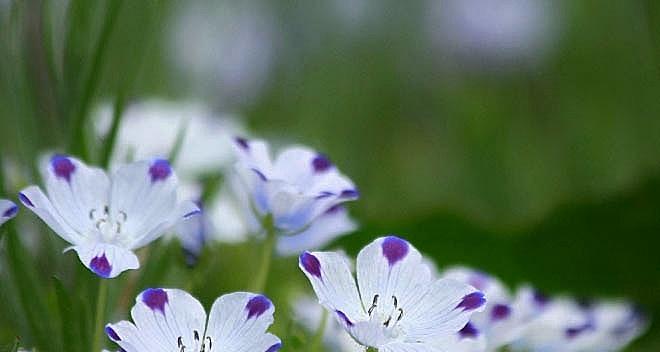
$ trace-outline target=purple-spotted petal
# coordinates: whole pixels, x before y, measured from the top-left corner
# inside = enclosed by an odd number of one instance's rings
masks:
[[[214,303],[211,309],[206,335],[210,337],[213,342],[214,348],[220,351],[267,351],[282,342],[272,334],[265,333],[273,321],[274,307],[271,301],[265,296],[242,292],[238,292],[221,296]]]
[[[470,322],[468,322],[459,332],[460,337],[463,338],[474,338],[478,336],[479,332],[477,328]]]
[[[308,252],[304,252],[300,257],[299,260],[300,265],[305,272],[318,278],[322,280],[321,265],[318,259],[312,254]]]
[[[161,314],[165,314],[165,305],[168,303],[169,299],[166,291],[162,289],[147,289],[142,293],[141,298],[142,302],[154,312],[160,312]]]
[[[70,248],[76,251],[81,262],[93,272],[100,277],[105,278],[114,278],[126,270],[131,270],[139,268],[139,262],[137,256],[132,252],[124,248],[113,245],[99,243],[90,245],[76,246]]]
[[[149,169],[149,174],[151,178],[151,182],[156,182],[166,180],[172,173],[172,169],[169,162],[164,159],[155,159],[152,163]]]
[[[506,319],[511,315],[511,308],[509,305],[503,304],[497,304],[492,307],[492,309],[490,314],[492,322],[493,321],[498,321]]]
[[[76,167],[73,162],[69,157],[64,155],[56,154],[51,157],[50,162],[52,170],[56,177],[66,180],[68,182],[70,182],[72,174],[76,171]]]
[[[313,160],[312,158],[312,167],[315,173],[322,173],[328,170],[332,167],[332,164],[328,157],[322,154],[318,154]]]
[[[92,258],[89,264],[89,268],[95,273],[100,276],[104,278],[109,278],[112,271],[112,266],[109,262],[104,252],[100,256],[96,256]]]
[[[3,199],[0,199],[0,225],[1,225],[8,220],[12,218],[16,215],[18,211],[18,207],[16,204],[11,201]]]
[[[484,306],[486,302],[485,295],[481,292],[477,291],[468,294],[463,297],[460,302],[456,307],[456,309],[461,309],[464,311],[471,311],[476,310]]]
[[[382,250],[383,254],[387,259],[390,266],[392,266],[404,259],[408,253],[410,247],[407,241],[404,240],[395,236],[389,236],[383,240],[382,245]]]

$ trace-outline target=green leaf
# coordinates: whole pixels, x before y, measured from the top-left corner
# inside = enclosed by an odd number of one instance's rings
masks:
[[[125,97],[122,91],[117,96],[114,103],[113,113],[113,117],[111,127],[103,147],[101,154],[100,165],[107,169],[113,152],[122,118],[125,105]]]
[[[62,350],[73,352],[82,351],[78,331],[79,327],[78,322],[80,318],[76,313],[76,307],[71,299],[72,295],[66,289],[60,279],[54,276],[53,278],[59,311],[60,319],[61,336],[64,342]]]

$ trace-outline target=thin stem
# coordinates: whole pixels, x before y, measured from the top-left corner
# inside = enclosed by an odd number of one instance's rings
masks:
[[[273,220],[272,215],[266,216],[262,222],[264,228],[266,232],[266,238],[263,245],[260,265],[254,282],[252,286],[252,291],[258,293],[264,292],[266,285],[272,260],[272,255],[276,240],[276,232]]]
[[[367,352],[377,352],[377,351],[376,349],[372,347],[368,347],[366,351]]]
[[[92,351],[101,351],[104,321],[108,295],[108,280],[104,279],[100,279],[97,302],[96,310],[95,327],[94,333],[93,346]]]
[[[328,315],[328,311],[325,309],[323,309],[320,323],[318,328],[311,342],[311,351],[316,352],[322,352],[322,343],[325,332],[327,325]]]

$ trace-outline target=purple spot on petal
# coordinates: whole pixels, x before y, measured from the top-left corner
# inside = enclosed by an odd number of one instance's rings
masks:
[[[338,204],[331,207],[324,212],[324,214],[334,214],[338,213],[344,209],[345,208],[341,205],[343,204]]]
[[[172,171],[170,164],[167,160],[163,159],[154,160],[149,169],[149,173],[151,177],[151,182],[153,183],[158,181],[162,181],[166,179],[171,175]]]
[[[166,291],[162,289],[146,289],[142,294],[142,299],[143,303],[149,307],[153,311],[159,311],[163,314],[165,314],[164,310],[165,306],[169,301],[168,296]]]
[[[549,297],[543,293],[537,290],[534,290],[533,294],[533,298],[536,304],[540,306],[545,306],[549,301]]]
[[[332,167],[332,163],[331,162],[325,155],[319,154],[312,160],[312,164],[313,168],[316,173],[320,173],[324,172],[328,170]]]
[[[71,175],[75,172],[76,167],[73,163],[68,157],[64,155],[57,154],[52,156],[50,161],[53,171],[58,178],[62,178],[69,182],[70,182]]]
[[[20,194],[19,192],[19,200],[25,205],[30,207],[34,207],[34,205],[31,201],[26,195],[21,192]]]
[[[385,238],[381,245],[383,254],[387,259],[390,266],[394,266],[398,262],[405,258],[409,251],[409,246],[408,242],[402,239],[395,236],[390,236]]]
[[[494,305],[491,311],[491,320],[493,321],[497,321],[505,319],[509,317],[511,313],[511,307],[507,305],[503,304],[498,304]]]
[[[116,341],[121,341],[121,339],[114,329],[112,329],[112,327],[108,325],[108,326],[105,327],[105,332],[106,334],[111,340]]]
[[[317,197],[316,195],[316,199],[321,199],[333,196],[335,195],[334,193],[327,191],[322,191]]]
[[[340,195],[341,198],[351,198],[351,199],[360,197],[359,196],[359,194],[358,190],[354,189],[346,189],[348,190],[343,190]]]
[[[477,328],[470,322],[468,322],[460,331],[459,329],[459,334],[461,338],[474,338],[478,336],[479,332]]]
[[[257,318],[259,317],[270,308],[272,304],[270,300],[266,297],[262,295],[257,295],[250,299],[247,304],[245,309],[248,311],[247,319],[253,318]]]
[[[322,279],[320,261],[315,256],[308,252],[301,253],[301,255],[299,260],[304,269],[310,274],[319,278]]]
[[[268,348],[265,352],[275,352],[280,350],[282,346],[282,344],[281,343],[277,343]]]
[[[351,327],[354,325],[346,315],[342,311],[338,310],[335,311],[335,312],[340,319],[344,322],[344,324],[350,327]]]
[[[108,261],[104,252],[101,256],[96,256],[91,260],[89,265],[91,270],[95,273],[101,277],[106,278],[110,276],[112,269],[112,265]]]
[[[240,147],[244,150],[249,150],[249,145],[248,140],[242,137],[235,137],[234,139],[237,145]]]
[[[18,210],[18,206],[14,205],[6,209],[2,215],[2,217],[9,218],[13,217],[17,214]]]
[[[486,303],[486,300],[482,292],[477,291],[466,295],[462,298],[460,302],[455,309],[462,308],[463,311],[466,311],[478,309]]]
[[[199,209],[192,211],[188,213],[183,216],[184,219],[187,219],[195,215],[201,214],[201,210]]]
[[[570,339],[576,338],[578,336],[594,328],[593,324],[589,322],[586,323],[580,326],[570,327],[565,330],[565,336]]]
[[[266,180],[267,182],[267,178],[264,173],[259,170],[255,168],[252,168],[252,171],[255,172],[260,179],[265,182]]]

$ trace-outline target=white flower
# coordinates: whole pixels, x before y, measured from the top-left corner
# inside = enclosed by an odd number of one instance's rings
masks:
[[[4,224],[4,223],[12,218],[17,214],[18,210],[18,208],[15,203],[9,200],[4,199],[0,199],[0,225]]]
[[[158,289],[146,289],[137,298],[131,314],[134,323],[123,321],[105,326],[105,331],[109,338],[120,346],[125,352],[159,352],[168,351],[177,352],[246,352],[276,352],[282,347],[280,339],[266,331],[273,322],[274,305],[266,296],[242,292],[227,294],[220,297],[213,303],[208,319],[205,311],[200,302],[186,292],[178,289]]]
[[[265,218],[270,215],[278,235],[289,236],[301,236],[290,241],[305,241],[306,245],[301,248],[290,243],[282,242],[279,248],[285,252],[319,247],[345,232],[354,228],[340,208],[332,209],[342,203],[357,199],[358,192],[354,184],[333,165],[327,157],[306,147],[296,146],[288,148],[281,152],[273,162],[267,144],[259,140],[248,141],[242,138],[236,138],[235,148],[238,160],[236,167],[236,176],[233,182],[236,195],[245,208],[252,231],[259,231]],[[316,220],[326,222],[315,224]]]
[[[588,303],[580,303],[568,298],[559,298],[548,301],[546,310],[531,324],[519,343],[515,344],[516,350],[538,352],[612,352],[621,350],[646,329],[646,321],[639,311],[627,302],[613,301],[607,301]]]
[[[483,294],[472,287],[454,280],[445,279],[433,280],[429,268],[423,263],[420,253],[406,241],[394,236],[377,239],[360,251],[357,260],[357,286],[348,264],[341,254],[330,252],[305,252],[300,256],[299,265],[312,284],[321,305],[333,313],[343,327],[361,345],[387,352],[423,352],[444,351],[457,332],[467,324],[473,312],[482,310],[486,300]]]
[[[179,202],[177,195],[177,179],[168,162],[162,159],[137,162],[121,166],[110,178],[103,170],[88,166],[74,158],[62,155],[54,155],[42,168],[46,194],[37,186],[26,187],[19,195],[20,200],[46,223],[57,234],[72,245],[82,263],[102,278],[113,278],[126,270],[139,268],[139,261],[133,251],[154,241],[179,221],[198,213],[199,209],[191,202]]]
[[[472,286],[484,293],[488,302],[483,312],[475,313],[468,324],[459,332],[457,344],[453,350],[458,351],[496,351],[500,348],[518,340],[533,319],[538,316],[543,306],[541,295],[535,297],[530,289],[522,289],[514,298],[509,292],[505,285],[497,279],[485,273],[464,267],[454,267],[445,271],[442,277],[459,281]]]
[[[226,116],[219,116],[201,103],[187,101],[178,102],[155,99],[151,99],[129,105],[124,112],[112,157],[112,165],[124,163],[128,160],[142,160],[155,157],[167,158],[175,146],[180,133],[184,133],[182,137],[180,149],[174,166],[179,176],[188,182],[206,174],[228,169],[234,162],[232,150],[233,135],[244,131],[236,119]],[[109,131],[113,109],[110,104],[99,106],[95,114],[96,131],[99,136],[106,135]]]
[[[436,1],[429,1],[428,22],[432,39],[438,46],[440,52],[454,54],[462,66],[469,64],[483,65],[497,69],[503,67],[519,67],[525,64],[534,64],[548,55],[555,45],[560,23],[557,3],[540,0],[446,0]]]

